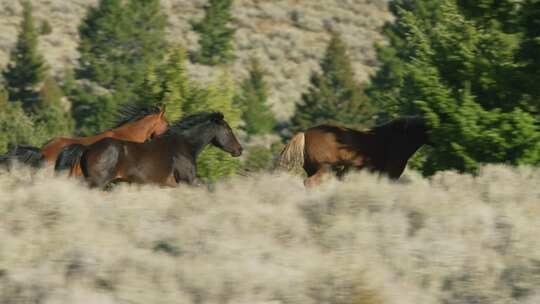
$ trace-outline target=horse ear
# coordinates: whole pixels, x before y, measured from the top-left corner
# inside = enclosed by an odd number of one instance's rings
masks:
[[[213,113],[212,117],[212,121],[215,122],[219,122],[223,121],[224,117],[222,113],[220,112],[217,112]]]
[[[160,111],[159,116],[162,117],[163,117],[166,109],[166,105],[164,104],[162,105],[161,105],[159,109],[160,109]]]

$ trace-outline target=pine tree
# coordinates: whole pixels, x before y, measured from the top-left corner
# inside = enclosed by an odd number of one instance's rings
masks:
[[[540,160],[540,132],[537,119],[524,104],[525,100],[508,79],[515,75],[517,66],[515,59],[518,44],[516,36],[510,32],[504,32],[501,27],[485,20],[467,19],[453,0],[446,0],[431,14],[437,21],[426,23],[426,19],[414,10],[400,9],[396,21],[396,31],[392,32],[399,44],[388,47],[408,56],[386,56],[391,53],[382,50],[382,68],[375,77],[370,93],[378,104],[387,105],[385,110],[393,115],[416,114],[422,115],[430,127],[430,138],[434,148],[424,150],[423,161],[418,165],[424,174],[430,175],[439,170],[454,169],[463,172],[475,172],[484,163],[535,164]],[[379,81],[390,75],[398,75],[392,91],[388,91]]]
[[[166,59],[160,66],[150,66],[147,72],[139,93],[141,104],[149,105],[162,104],[166,106],[166,116],[169,121],[173,121],[183,116],[185,105],[192,96],[189,82],[187,76],[186,65],[186,52],[182,47],[177,46],[169,49]]]
[[[214,65],[229,62],[233,57],[233,46],[232,42],[235,32],[234,28],[229,27],[229,24],[232,20],[231,7],[234,0],[209,0],[209,4],[204,8],[205,12],[204,18],[199,22],[193,25],[193,29],[199,33],[199,43],[200,49],[195,57],[196,61],[203,64]]]
[[[190,97],[190,90],[185,66],[186,62],[186,54],[184,49],[180,47],[177,47],[170,50],[168,58],[162,70],[164,79],[162,81],[162,102],[167,108],[167,118],[173,121],[183,116],[185,105]]]
[[[32,7],[30,2],[23,2],[23,17],[15,48],[11,53],[11,58],[12,62],[8,64],[7,69],[3,72],[6,88],[9,93],[9,99],[12,101],[21,101],[24,107],[28,109],[34,105],[38,97],[37,90],[39,85],[43,80],[46,73],[47,67],[43,58],[38,52],[37,48],[38,44],[38,34],[34,26],[34,22],[32,14]]]
[[[137,98],[136,92],[140,88],[151,65],[162,61],[166,48],[165,30],[167,23],[166,15],[161,11],[159,0],[101,0],[98,6],[90,9],[79,28],[81,42],[79,48],[80,55],[79,66],[76,72],[76,78],[107,90],[108,94],[95,95],[86,93],[83,88],[72,90],[75,94],[69,98],[75,101],[73,111],[80,129],[90,132],[99,132],[108,126],[106,119],[112,115],[101,111],[110,111],[115,107],[124,102],[135,102]]]
[[[518,58],[521,64],[518,89],[525,92],[530,93],[523,98],[528,100],[526,103],[530,111],[540,117],[540,86],[537,85],[540,83],[540,1],[536,0],[528,0],[524,2],[521,11],[521,24],[524,31],[524,39],[522,40],[518,54]]]
[[[0,104],[0,154],[4,154],[14,147],[14,146],[23,144],[35,146],[42,144],[44,139],[39,137],[39,133],[35,130],[33,121],[25,112],[22,107],[20,102],[5,102]]]
[[[44,137],[48,138],[48,139],[61,136],[70,136],[73,132],[75,123],[69,111],[66,111],[62,101],[65,97],[63,92],[53,77],[48,77],[44,82],[40,92],[39,101],[33,110],[33,118],[36,128],[39,128]]]
[[[308,92],[302,95],[302,102],[297,104],[295,113],[291,121],[291,130],[295,132],[303,130],[318,124],[331,123],[354,127],[363,126],[370,123],[372,117],[373,109],[366,96],[364,95],[362,87],[356,83],[350,60],[346,51],[346,46],[338,33],[333,32],[332,37],[327,47],[325,55],[320,64],[321,69],[321,73],[316,72],[312,73]]]
[[[270,108],[267,104],[268,92],[267,85],[264,79],[264,72],[257,60],[252,60],[248,77],[241,85],[241,92],[236,98],[236,104],[243,108],[242,119],[244,123],[244,130],[250,135],[263,135],[271,132],[276,123],[275,118]]]

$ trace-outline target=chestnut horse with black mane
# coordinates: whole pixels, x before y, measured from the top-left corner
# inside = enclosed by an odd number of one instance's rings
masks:
[[[13,158],[30,165],[37,167],[45,163],[54,164],[58,156],[64,147],[73,144],[89,145],[98,141],[104,138],[114,138],[128,141],[139,142],[143,142],[166,131],[168,127],[168,122],[164,115],[165,111],[165,107],[139,107],[131,105],[124,105],[119,110],[118,117],[118,121],[115,127],[102,133],[92,136],[76,138],[69,138],[61,137],[52,139],[41,148],[25,146],[17,146],[12,151],[1,158],[5,161]]]
[[[55,170],[69,169],[76,172],[80,168],[84,177],[91,187],[105,188],[109,183],[117,181],[140,183],[151,183],[169,186],[175,186],[181,182],[193,185],[199,184],[196,173],[196,160],[198,155],[207,145],[211,144],[237,157],[241,155],[243,149],[222,114],[218,112],[213,113],[201,112],[184,118],[172,124],[164,134],[144,143],[136,143],[109,138],[103,139],[89,146],[77,145],[71,145],[66,148],[70,153],[62,154],[57,161]]]
[[[308,177],[305,182],[306,186],[314,186],[320,183],[323,176],[334,171],[338,177],[342,177],[349,169],[364,169],[385,174],[392,179],[398,179],[403,172],[410,157],[423,145],[429,143],[428,132],[423,119],[416,117],[406,117],[394,120],[366,131],[362,131],[331,125],[322,125],[310,128],[304,132],[296,134],[285,147],[280,154],[279,165],[287,169],[302,166]]]

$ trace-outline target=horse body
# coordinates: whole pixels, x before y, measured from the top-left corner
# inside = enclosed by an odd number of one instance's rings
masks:
[[[181,181],[193,185],[196,181],[194,166],[187,169],[179,167],[176,160],[182,159],[194,163],[195,159],[186,144],[176,140],[171,144],[160,137],[148,143],[140,144],[108,138],[100,141],[89,147],[82,156],[81,163],[81,168],[91,187],[102,187],[110,181],[115,180],[137,183],[154,183],[172,186]],[[174,146],[173,150],[168,148]]]
[[[290,167],[291,162],[302,166],[308,176],[306,183],[307,187],[319,184],[323,176],[333,171],[339,178],[351,169],[367,169],[373,172],[379,172],[387,175],[394,180],[400,177],[405,168],[408,160],[428,139],[425,126],[420,119],[407,118],[393,121],[385,125],[379,126],[370,130],[362,131],[336,126],[326,125],[316,126],[296,135],[281,153],[280,164],[285,167]],[[290,154],[292,149],[298,152]]]
[[[83,175],[91,187],[103,188],[112,181],[122,181],[134,183],[151,183],[169,186],[174,186],[181,182],[193,185],[199,183],[196,174],[196,159],[198,155],[207,145],[212,144],[230,153],[234,156],[239,156],[242,152],[242,148],[229,126],[224,120],[222,113],[200,113],[186,118],[176,123],[164,134],[148,142],[142,143],[129,142],[110,138],[103,139],[87,147],[76,145],[68,156],[57,160],[57,168],[59,162],[70,163],[71,169],[76,171],[80,168]]]

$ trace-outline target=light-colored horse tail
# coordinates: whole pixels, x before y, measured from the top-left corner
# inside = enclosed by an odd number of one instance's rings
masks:
[[[289,171],[298,168],[302,168],[304,163],[305,134],[301,132],[295,135],[284,148],[281,152],[278,160],[278,164],[279,168],[289,170]]]

